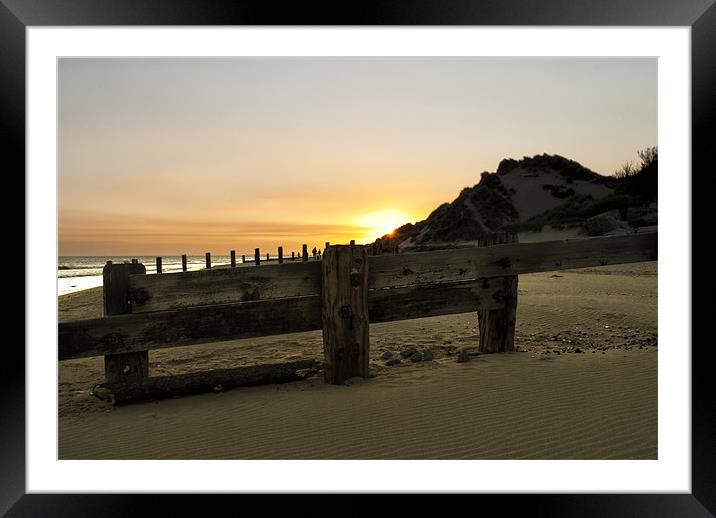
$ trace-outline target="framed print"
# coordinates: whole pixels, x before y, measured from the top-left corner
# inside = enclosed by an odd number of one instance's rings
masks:
[[[353,17],[319,6],[272,11],[257,3],[103,4],[2,1],[3,100],[8,148],[26,174],[26,348],[4,380],[3,510],[10,516],[120,513],[153,499],[143,493],[472,493],[521,493],[507,508],[525,505],[543,515],[707,516],[715,510],[707,352],[692,345],[692,224],[692,170],[706,168],[707,128],[713,119],[715,7],[707,1],[637,5],[541,2],[537,5],[456,2],[449,10],[427,1],[407,7],[381,2],[364,4]]]

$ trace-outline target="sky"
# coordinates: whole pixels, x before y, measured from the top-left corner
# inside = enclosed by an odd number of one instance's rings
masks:
[[[324,243],[370,242],[404,223],[422,220],[441,203],[453,201],[463,187],[476,185],[483,171],[495,172],[500,160],[544,153],[564,155],[601,174],[610,174],[627,161],[637,162],[637,150],[657,145],[657,60],[650,58],[144,58],[60,59],[58,67],[59,255],[157,255],[253,253],[253,249],[299,251],[302,243],[321,248]]]

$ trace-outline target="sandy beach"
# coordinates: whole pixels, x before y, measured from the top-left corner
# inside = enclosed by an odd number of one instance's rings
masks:
[[[326,386],[318,376],[290,384],[235,389],[225,392],[113,407],[89,395],[90,387],[103,381],[102,357],[65,361],[59,364],[59,459],[657,459],[657,262],[520,275],[516,338],[518,352],[478,356],[463,364],[456,361],[458,348],[477,346],[476,316],[469,313],[371,325],[371,378],[351,380],[346,386]],[[322,358],[321,331],[150,351],[150,375],[155,376],[308,357]],[[101,287],[60,296],[59,321],[101,317]],[[383,354],[389,351],[397,355],[408,347],[431,351],[433,360],[387,366]]]

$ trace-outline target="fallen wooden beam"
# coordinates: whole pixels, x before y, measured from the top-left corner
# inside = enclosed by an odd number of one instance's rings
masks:
[[[94,386],[91,392],[97,398],[118,405],[147,400],[154,400],[177,396],[224,391],[236,387],[284,383],[303,379],[319,371],[321,363],[314,359],[304,359],[286,363],[266,364],[198,372],[168,376],[150,377],[144,379],[100,384]]]

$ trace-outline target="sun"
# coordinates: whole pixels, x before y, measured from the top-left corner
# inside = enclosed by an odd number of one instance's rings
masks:
[[[365,240],[372,241],[385,235],[390,234],[399,227],[407,223],[411,222],[411,217],[402,211],[395,209],[385,209],[378,211],[362,215],[356,219],[356,224],[366,229],[366,233]]]

